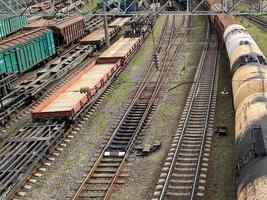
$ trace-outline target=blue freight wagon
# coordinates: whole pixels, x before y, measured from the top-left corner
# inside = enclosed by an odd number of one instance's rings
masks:
[[[13,38],[7,39],[1,42],[0,43],[0,73],[21,73],[26,71],[30,69],[39,63],[45,60],[50,57],[56,53],[56,49],[53,36],[53,32],[49,29],[45,28],[39,28],[41,29],[32,30],[27,32],[22,35]]]
[[[0,38],[4,37],[19,30],[24,27],[28,25],[27,17],[22,15],[23,16],[1,16],[0,19]]]

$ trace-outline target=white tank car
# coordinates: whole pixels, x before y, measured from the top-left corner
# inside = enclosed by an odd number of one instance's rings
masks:
[[[262,52],[254,40],[244,27],[236,22],[230,22],[235,21],[232,16],[226,14],[222,17],[210,16],[211,22],[220,27],[216,27],[219,31],[224,29],[223,37],[230,62],[230,66],[233,77],[232,81],[233,99],[236,112],[235,119],[235,134],[237,162],[236,179],[238,188],[237,195],[237,200],[260,200],[267,199],[267,157],[266,155],[267,147],[267,72],[266,59]],[[216,1],[212,0],[210,3],[210,10],[216,12],[219,8]],[[214,22],[220,20],[216,23]]]
[[[236,123],[235,130],[236,142],[237,162],[238,162],[236,179],[238,188],[237,195],[237,200],[260,200],[267,199],[267,159],[266,155],[267,137],[267,93],[256,93],[244,99],[236,111],[236,115],[235,122]]]
[[[250,63],[248,64],[243,66],[237,69],[233,76],[232,81],[232,90],[233,92],[234,106],[236,110],[240,104],[247,97],[255,93],[266,92],[267,92],[267,67],[261,64],[257,63]]]
[[[265,59],[265,57],[260,49],[256,43],[244,27],[238,24],[233,24],[226,28],[224,32],[224,39],[228,55],[230,62],[231,71],[233,72],[239,67],[252,62],[257,62],[262,64],[266,64]]]

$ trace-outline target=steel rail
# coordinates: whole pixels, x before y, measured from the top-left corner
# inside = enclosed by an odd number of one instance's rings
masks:
[[[101,153],[97,160],[95,162],[89,173],[87,175],[81,184],[78,189],[75,193],[72,199],[73,200],[77,200],[83,189],[86,183],[92,175],[100,162],[102,159],[105,152],[105,148],[104,148]],[[146,84],[148,80],[150,75],[150,71],[152,68],[153,64],[152,63],[147,71],[147,72],[144,77],[145,82],[142,82],[141,87],[139,87],[136,93],[136,96],[140,93],[141,93],[142,87],[142,86]],[[128,107],[127,110],[122,117],[122,119],[124,119],[129,111],[133,104],[134,103],[131,103]],[[107,147],[112,141],[113,137],[111,137],[106,145]],[[114,132],[117,131],[118,128],[121,124],[123,120],[121,120],[119,124],[115,130]],[[131,101],[133,102],[134,100],[134,102],[136,101],[136,97],[135,98]],[[164,29],[165,31],[165,25],[166,27],[168,23],[165,23]],[[168,22],[169,18],[167,17],[166,21]],[[162,36],[161,40],[163,38]]]
[[[139,123],[139,125],[135,131],[134,136],[131,140],[131,143],[130,143],[126,153],[111,183],[110,182],[111,187],[109,187],[107,192],[106,193],[104,200],[108,200],[109,198],[110,193],[115,182],[118,177],[119,174],[125,163],[125,162],[129,155],[131,151],[135,141],[138,136],[138,134],[142,128],[142,126],[153,104],[160,89],[160,85],[161,87],[163,82],[164,81],[167,74],[172,65],[173,62],[176,57],[176,56],[180,49],[182,43],[185,38],[186,34],[184,34],[184,36],[180,42],[173,56],[172,57],[170,64],[166,66],[166,71],[163,70],[165,69],[162,69],[159,76],[161,76],[160,77],[157,82],[154,90],[152,94],[146,109]],[[175,22],[175,16],[172,24],[171,39],[170,41],[173,40],[173,42],[169,42],[168,45],[172,45],[174,43],[175,39],[174,37],[173,39]],[[169,52],[169,50],[166,51],[168,51],[164,61],[164,67],[167,62],[167,56]],[[183,17],[183,21],[182,25],[184,23],[184,19]],[[177,36],[179,32],[180,31],[178,31]]]
[[[250,21],[250,20],[255,24],[257,25],[266,31],[267,31],[267,22],[265,20],[261,19],[258,17],[254,15],[243,15],[242,17]]]
[[[215,64],[213,67],[214,68],[213,71],[211,86],[208,102],[208,107],[206,115],[206,119],[204,129],[204,134],[203,134],[201,143],[200,148],[198,159],[197,167],[196,169],[194,181],[190,200],[194,200],[196,187],[197,183],[198,175],[201,162],[201,158],[203,151],[204,144],[205,142],[205,138],[207,133],[209,122],[209,117],[211,104],[213,95],[215,79],[216,77],[216,67],[217,63],[218,49],[216,50],[215,59],[216,59]],[[207,48],[206,50],[206,55],[207,53]],[[199,78],[198,82],[200,80]]]
[[[175,160],[177,156],[182,143],[182,139],[185,133],[186,126],[189,121],[189,117],[192,110],[193,105],[197,92],[198,91],[201,77],[204,67],[204,62],[207,54],[207,50],[209,45],[210,40],[210,36],[209,27],[207,27],[206,42],[204,47],[202,53],[200,60],[199,65],[197,72],[197,76],[195,76],[195,80],[194,81],[196,84],[193,91],[192,98],[190,102],[188,110],[189,110],[186,115],[178,142],[171,163],[162,189],[160,195],[159,199],[161,200],[164,199],[164,196],[167,190],[167,189],[176,160]],[[201,142],[200,149],[198,156],[198,161],[193,182],[192,190],[190,198],[192,200],[194,199],[195,191],[195,190],[197,183],[198,176],[201,157],[205,140],[206,132],[208,124],[208,118],[210,110],[210,105],[213,93],[214,82],[215,76],[215,69],[214,69],[212,77],[212,86],[210,90],[209,99],[208,109],[206,113],[204,129]],[[216,59],[217,57],[217,51],[216,53]],[[213,66],[214,68],[217,66]]]
[[[153,65],[151,64],[149,68],[148,72],[145,76],[145,81],[141,83],[141,86],[136,93],[135,97],[133,98],[132,102],[128,107],[120,122],[113,133],[113,135],[107,143],[105,148],[102,151],[100,155],[88,174],[87,176],[82,183],[72,199],[74,200],[78,198],[82,191],[86,183],[90,178],[94,172],[98,165],[102,159],[106,150],[106,146],[107,148],[111,143],[116,133],[126,117],[132,107],[138,99],[148,82],[151,76],[149,73],[151,68]],[[146,109],[135,131],[125,154],[125,155],[120,163],[119,167],[118,167],[114,176],[109,184],[108,190],[105,192],[105,196],[104,199],[108,199],[112,186],[116,180],[117,177],[120,172],[122,167],[124,166],[125,160],[126,160],[137,135],[141,127],[143,122],[147,116],[147,114],[149,111],[153,102],[155,102],[150,99],[149,103],[146,107]],[[152,95],[153,99],[155,97],[154,92]],[[163,37],[161,37],[162,41]],[[167,23],[164,24],[167,25]],[[166,30],[166,28],[163,29]],[[153,72],[155,71],[154,69]]]

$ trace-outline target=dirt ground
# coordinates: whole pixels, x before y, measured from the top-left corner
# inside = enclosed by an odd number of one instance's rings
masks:
[[[146,157],[134,157],[133,164],[129,169],[130,176],[125,179],[126,183],[122,185],[118,185],[115,189],[111,197],[112,200],[140,200],[151,199],[159,177],[162,166],[170,145],[172,137],[175,132],[187,98],[190,89],[190,85],[183,85],[169,91],[168,89],[178,85],[179,83],[191,81],[193,80],[194,76],[202,50],[202,43],[199,41],[205,41],[206,28],[204,18],[192,18],[192,27],[184,46],[178,56],[176,61],[177,65],[172,70],[169,74],[168,78],[166,81],[166,86],[163,90],[162,97],[150,123],[149,128],[145,131],[143,136],[144,138],[141,145],[152,144],[158,139],[161,143],[161,149]],[[182,70],[183,66],[186,69]]]
[[[224,200],[234,200],[236,196],[235,190],[234,177],[236,163],[235,162],[234,124],[234,111],[232,101],[231,74],[229,70],[229,65],[227,56],[224,50],[221,55],[219,70],[219,77],[217,99],[216,105],[215,126],[227,126],[227,136],[213,135],[212,147],[211,160],[208,179],[208,195],[209,199]],[[222,94],[223,91],[227,93],[229,94]]]
[[[50,199],[57,200],[66,199],[68,196],[73,195],[74,189],[77,188],[77,182],[80,181],[82,176],[88,168],[90,162],[104,140],[106,135],[110,130],[116,119],[122,111],[123,106],[127,101],[136,85],[139,80],[141,80],[146,69],[151,58],[151,53],[153,46],[151,36],[149,36],[145,43],[129,64],[118,81],[114,86],[112,91],[106,98],[106,99],[83,126],[79,134],[75,135],[75,136],[61,154],[52,164],[33,187],[26,196],[25,199],[31,199],[35,200],[39,199],[46,200]],[[160,18],[154,27],[154,33],[156,41],[158,41],[160,36],[161,30],[165,21],[165,17],[160,17]]]

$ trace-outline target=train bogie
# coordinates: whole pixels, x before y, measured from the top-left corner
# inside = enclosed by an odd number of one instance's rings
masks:
[[[31,31],[17,37],[11,38],[0,43],[0,72],[5,73],[14,73],[18,72],[20,73],[24,72],[28,70],[37,64],[45,60],[50,57],[56,53],[52,31],[48,29],[36,29],[38,30]]]

